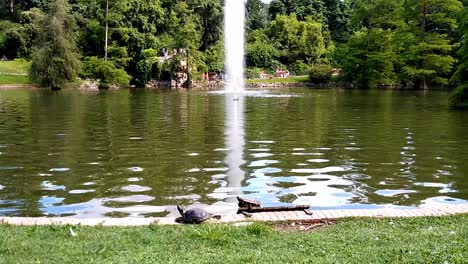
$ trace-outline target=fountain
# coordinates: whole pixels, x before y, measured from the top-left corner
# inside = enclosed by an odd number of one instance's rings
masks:
[[[228,179],[229,195],[232,196],[226,200],[229,202],[235,202],[234,196],[241,194],[242,181],[245,177],[245,172],[241,169],[245,162],[244,157],[244,147],[245,143],[244,132],[244,111],[245,107],[244,100],[244,34],[245,9],[243,0],[225,0],[225,50],[226,72],[225,102],[226,112],[226,123],[225,138],[228,151],[225,161],[229,168],[227,173]]]
[[[245,5],[244,0],[225,0],[225,8],[224,12],[225,16],[224,22],[225,46],[226,78],[226,92],[233,93],[244,92],[244,54],[245,32]]]

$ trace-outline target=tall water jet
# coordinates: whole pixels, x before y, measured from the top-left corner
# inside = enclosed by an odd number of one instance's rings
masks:
[[[245,41],[245,4],[244,0],[225,0],[224,21],[225,58],[226,68],[226,92],[242,92],[244,89],[244,59],[245,49],[244,45]]]

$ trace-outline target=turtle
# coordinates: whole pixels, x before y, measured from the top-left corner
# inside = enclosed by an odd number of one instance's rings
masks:
[[[247,207],[248,208],[257,207],[261,207],[261,203],[259,201],[252,199],[248,198],[244,198],[237,196],[238,203],[238,207],[241,208]]]
[[[181,217],[176,218],[175,222],[190,224],[199,224],[211,218],[219,219],[222,217],[219,215],[214,215],[201,208],[193,208],[186,211],[180,206],[178,204],[177,208],[179,212],[181,215]]]

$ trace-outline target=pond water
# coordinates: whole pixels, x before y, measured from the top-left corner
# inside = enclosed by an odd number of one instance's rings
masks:
[[[0,216],[140,217],[176,215],[175,204],[205,206],[211,211],[222,213],[233,212],[237,207],[235,196],[240,195],[257,199],[267,206],[305,204],[317,208],[339,208],[410,207],[423,205],[467,203],[468,196],[468,112],[448,110],[445,92],[430,92],[379,90],[315,90],[297,88],[291,89],[252,92],[244,96],[196,91],[161,91],[145,90],[87,93],[72,91],[53,92],[38,90],[0,90]]]

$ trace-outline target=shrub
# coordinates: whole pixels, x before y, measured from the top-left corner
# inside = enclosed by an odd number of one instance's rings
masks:
[[[264,71],[260,68],[247,68],[246,75],[247,78],[250,79],[257,79],[261,76],[259,75]]]
[[[293,64],[291,69],[295,75],[304,75],[308,74],[309,70],[310,70],[310,66],[302,61],[303,60],[298,60]]]
[[[309,80],[314,83],[322,83],[330,81],[333,72],[333,68],[329,65],[325,64],[315,64],[317,65],[312,65],[309,70]]]
[[[100,88],[107,88],[111,85],[128,85],[131,79],[129,75],[122,69],[117,67],[113,61],[104,61],[96,57],[87,57],[84,62],[84,70],[82,74],[83,77],[96,79],[100,81]]]
[[[462,84],[451,93],[449,97],[449,102],[451,107],[456,108],[468,108],[468,84]]]

